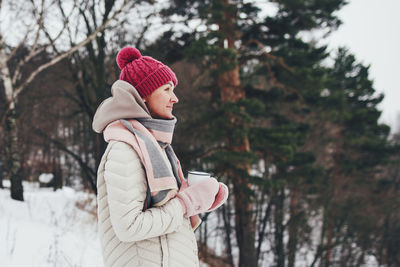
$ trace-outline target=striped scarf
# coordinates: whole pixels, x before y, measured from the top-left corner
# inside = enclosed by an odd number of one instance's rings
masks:
[[[147,181],[147,190],[146,201],[144,209],[161,206],[176,195],[178,190],[185,179],[178,159],[175,154],[171,144],[174,129],[176,122],[176,117],[172,120],[165,120],[149,118],[141,118],[134,120],[122,120],[115,121],[109,124],[104,131],[104,137],[107,143],[111,140],[122,141],[129,144],[137,153],[145,169]],[[193,229],[197,228],[201,221],[198,215],[190,217]],[[162,153],[162,149],[165,149],[168,160],[172,168],[172,172],[168,167],[167,163],[164,159]]]

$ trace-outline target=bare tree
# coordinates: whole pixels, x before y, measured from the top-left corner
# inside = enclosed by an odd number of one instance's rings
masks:
[[[3,142],[6,146],[7,154],[7,161],[10,166],[8,176],[11,182],[11,198],[23,201],[23,192],[21,172],[21,159],[18,148],[18,136],[16,107],[19,97],[23,91],[27,89],[29,84],[42,72],[78,50],[89,43],[105,30],[108,25],[121,14],[122,10],[127,7],[130,1],[126,0],[122,1],[119,5],[111,14],[111,8],[109,14],[105,20],[88,34],[80,38],[80,34],[76,34],[80,40],[70,46],[57,48],[56,43],[62,35],[63,36],[70,24],[71,18],[74,14],[81,13],[88,1],[82,1],[72,0],[71,5],[70,12],[60,15],[61,21],[61,26],[54,36],[46,26],[45,21],[53,2],[49,3],[45,0],[40,0],[39,6],[34,0],[30,1],[32,7],[30,13],[25,15],[30,15],[33,23],[25,28],[25,35],[13,49],[8,48],[4,39],[4,35],[0,30],[0,75],[5,89],[6,101],[6,111],[1,119],[1,124],[5,126],[6,134]],[[25,65],[30,63],[35,57],[44,51],[53,56],[48,60],[26,75],[22,75],[22,69]],[[29,52],[15,63],[11,65],[10,62],[13,57],[21,47],[27,47]],[[106,1],[106,3],[114,7],[115,1]],[[3,9],[2,1],[0,1],[0,11]],[[53,21],[52,25],[57,24]]]

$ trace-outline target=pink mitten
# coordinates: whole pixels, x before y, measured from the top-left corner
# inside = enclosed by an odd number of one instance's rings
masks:
[[[183,186],[179,192],[176,196],[181,202],[185,218],[194,215],[207,211],[212,205],[219,190],[220,185],[215,178],[210,178],[189,187]]]
[[[215,198],[215,200],[211,206],[207,211],[208,212],[215,210],[221,206],[225,203],[228,197],[229,193],[228,187],[224,184],[220,182],[219,185],[219,190]]]

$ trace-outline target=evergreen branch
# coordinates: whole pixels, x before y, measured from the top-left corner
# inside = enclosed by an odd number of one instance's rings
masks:
[[[226,147],[220,146],[222,147],[218,147],[210,148],[210,149],[203,152],[196,156],[196,158],[202,159],[208,157],[216,152],[223,151],[229,151],[227,147]]]
[[[268,58],[273,60],[273,61],[277,62],[284,68],[288,71],[292,73],[294,72],[294,70],[286,64],[286,63],[282,57],[277,57],[266,51],[263,45],[260,41],[255,39],[252,39],[248,41],[246,45],[255,44],[261,49],[262,54]],[[240,50],[242,49],[241,47]]]
[[[286,92],[293,92],[298,96],[301,101],[305,102],[305,101],[301,93],[296,88],[290,87],[287,86],[277,80],[272,70],[271,65],[267,62],[265,62],[265,66],[267,67],[269,78],[270,76],[270,83]],[[275,56],[270,53],[266,51],[261,42],[255,39],[252,39],[247,42],[247,45],[254,43],[261,49],[263,55],[267,58],[272,60],[277,63],[290,73],[294,74],[294,70],[286,64],[283,58]],[[260,59],[260,56],[247,56],[247,61],[248,59],[252,59],[255,58]],[[244,49],[243,48],[243,47],[239,49],[240,50]]]

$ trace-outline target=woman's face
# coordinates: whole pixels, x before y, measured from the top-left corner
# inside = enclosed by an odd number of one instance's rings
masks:
[[[173,109],[173,105],[178,102],[178,98],[176,96],[174,92],[174,86],[172,82],[168,82],[168,83],[163,85],[157,89],[150,95],[144,98],[144,102],[145,102],[148,109],[149,109],[150,113],[153,118],[162,119],[172,119],[173,117],[172,113]]]

